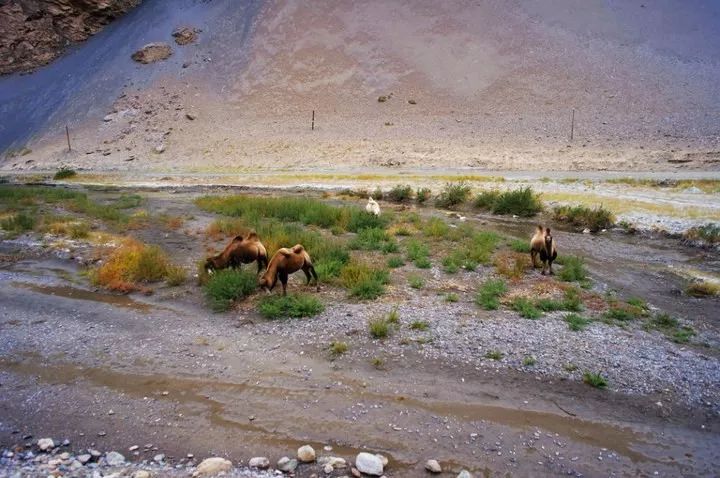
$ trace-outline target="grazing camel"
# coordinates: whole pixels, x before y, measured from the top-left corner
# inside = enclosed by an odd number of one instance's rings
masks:
[[[540,259],[542,262],[542,275],[546,275],[546,266],[549,270],[549,274],[553,276],[552,263],[557,257],[556,245],[553,237],[550,228],[544,228],[538,224],[536,231],[531,240],[530,245],[530,251],[533,268],[537,268],[537,256],[539,255]]]
[[[369,197],[368,202],[365,208],[367,212],[376,216],[380,216],[380,208],[378,203],[371,197]]]
[[[251,231],[245,238],[241,235],[236,236],[226,247],[221,253],[206,260],[205,267],[209,273],[229,267],[234,268],[257,261],[258,265],[258,273],[268,264],[267,253],[265,248],[254,231]]]
[[[263,289],[268,293],[274,288],[279,277],[282,284],[283,290],[283,295],[286,295],[286,288],[289,275],[301,269],[303,270],[307,279],[308,286],[314,277],[318,292],[320,291],[317,273],[316,273],[309,255],[302,245],[298,244],[291,248],[282,248],[277,251],[269,262],[267,269],[259,281],[259,287]]]

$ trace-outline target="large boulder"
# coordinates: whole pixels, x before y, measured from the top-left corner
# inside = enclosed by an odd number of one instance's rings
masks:
[[[150,43],[145,45],[134,53],[132,54],[131,58],[137,62],[145,64],[152,63],[166,59],[172,55],[172,48],[166,43],[158,42],[156,43]]]

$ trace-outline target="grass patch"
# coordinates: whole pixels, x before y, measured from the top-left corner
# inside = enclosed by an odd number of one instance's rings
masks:
[[[332,355],[337,356],[343,355],[347,352],[349,348],[347,343],[342,341],[333,341],[330,345],[329,349]]]
[[[381,358],[379,357],[373,357],[370,362],[374,368],[380,370],[384,369],[385,365],[385,361]]]
[[[106,262],[90,273],[92,283],[106,288],[122,292],[129,292],[137,289],[136,284],[154,282],[165,279],[173,268],[166,254],[157,246],[149,246],[131,238],[126,240],[112,252]]]
[[[720,295],[720,284],[713,283],[705,281],[697,281],[689,284],[686,288],[686,294],[696,298],[717,296]]]
[[[587,271],[585,267],[585,263],[583,258],[576,256],[565,256],[562,261],[563,266],[558,276],[562,281],[569,282],[585,282],[588,280]]]
[[[371,300],[376,298],[385,293],[385,285],[389,283],[389,272],[385,269],[373,268],[366,264],[358,262],[351,262],[341,270],[340,275],[341,284],[350,291],[350,296],[363,300]]]
[[[240,300],[251,294],[257,287],[257,275],[247,270],[224,269],[212,274],[204,287],[205,296],[211,309],[216,312],[222,312],[228,310],[236,300]],[[261,313],[265,315],[261,307]]]
[[[595,232],[612,227],[615,221],[615,218],[612,212],[600,206],[594,208],[590,208],[582,205],[574,206],[563,205],[555,207],[553,211],[553,219],[560,222],[568,223],[574,227],[582,229],[586,228],[593,232]]]
[[[413,275],[408,277],[408,283],[412,288],[416,289],[420,289],[424,287],[425,283],[425,281],[423,277],[418,275]]]
[[[359,250],[381,250],[384,252],[391,252],[398,249],[397,244],[394,239],[390,237],[384,229],[376,228],[366,228],[361,230],[357,235],[348,245],[350,249]]]
[[[311,317],[320,313],[324,310],[324,306],[317,297],[307,294],[301,294],[278,295],[274,295],[264,296],[259,303],[259,311],[262,316],[269,319],[296,318]]]
[[[66,167],[62,167],[54,174],[53,179],[57,180],[68,179],[77,176],[77,172],[72,169]]]
[[[428,220],[424,225],[422,230],[425,235],[430,237],[437,238],[442,238],[447,236],[450,230],[449,226],[446,222],[439,218],[433,217]]]
[[[383,339],[389,336],[391,329],[391,324],[384,318],[375,318],[368,322],[369,331],[371,336],[376,339]]]
[[[450,208],[467,202],[471,193],[471,189],[469,185],[463,181],[456,183],[446,183],[443,189],[437,197],[435,201],[435,205],[440,208]]]
[[[565,291],[563,299],[559,300],[555,299],[539,299],[535,302],[535,306],[539,309],[545,312],[560,311],[567,311],[578,312],[582,310],[583,306],[579,291],[574,288],[569,288]]]
[[[649,321],[649,328],[657,330],[661,332],[674,342],[682,344],[688,343],[695,334],[695,331],[689,326],[682,326],[678,320],[666,313],[658,313]]]
[[[692,227],[683,234],[684,239],[694,241],[701,241],[705,243],[713,245],[716,244],[720,244],[720,224],[714,223],[709,223],[704,225]]]
[[[516,297],[511,303],[510,305],[513,310],[519,313],[520,316],[527,319],[535,319],[540,318],[542,314],[541,310],[536,307],[533,302],[526,298],[522,297]]]
[[[177,266],[170,265],[167,269],[166,276],[166,281],[168,285],[173,286],[177,286],[181,285],[185,283],[187,279],[187,274],[184,268]]]
[[[611,304],[610,308],[603,315],[603,320],[610,322],[628,322],[646,316],[648,312],[646,306],[647,305],[639,306],[628,303],[615,302]]]
[[[500,303],[499,298],[506,293],[507,289],[506,283],[501,279],[493,280],[491,279],[484,282],[478,291],[476,298],[476,303],[486,310],[494,310],[498,309]]]
[[[21,212],[0,221],[0,227],[4,230],[14,234],[20,234],[32,230],[36,224],[36,217],[25,213]]]
[[[524,275],[526,270],[530,268],[532,264],[529,255],[513,252],[504,253],[498,254],[495,259],[495,268],[497,273],[509,279],[520,280]]]
[[[510,248],[515,252],[519,253],[523,253],[530,254],[530,246],[529,241],[516,239],[513,239],[510,243]]]
[[[401,267],[405,265],[405,261],[404,260],[401,256],[397,255],[396,256],[392,256],[388,258],[387,262],[387,266],[390,268],[397,268]]]
[[[454,293],[450,292],[452,293],[447,293],[445,296],[445,301],[449,303],[455,303],[459,301],[459,297],[458,294]]]
[[[422,320],[415,320],[417,321],[413,321],[410,325],[411,330],[424,331],[428,330],[430,325],[429,322]]]
[[[568,324],[568,328],[572,331],[580,331],[585,329],[590,322],[589,320],[575,313],[572,313],[565,316],[564,319]]]
[[[502,359],[505,355],[503,353],[497,350],[491,350],[487,352],[486,351],[485,358],[498,361]]]
[[[498,191],[485,191],[480,193],[475,199],[473,205],[478,208],[488,210],[497,215],[516,215],[522,217],[532,217],[543,210],[542,202],[539,195],[534,192],[531,187],[526,187],[515,190],[511,190],[502,192]]]
[[[599,373],[595,373],[587,371],[583,373],[583,382],[595,388],[602,389],[606,388],[608,384],[607,380]]]
[[[532,366],[536,364],[536,358],[532,356],[525,356],[523,359],[522,364],[527,367]]]

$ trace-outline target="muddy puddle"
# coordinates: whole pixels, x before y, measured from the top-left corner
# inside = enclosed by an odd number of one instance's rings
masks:
[[[157,308],[156,306],[139,302],[134,300],[128,296],[107,294],[102,292],[82,289],[68,286],[52,285],[42,285],[24,282],[12,282],[11,285],[15,287],[20,287],[38,293],[77,300],[90,301],[133,310],[145,313]]]

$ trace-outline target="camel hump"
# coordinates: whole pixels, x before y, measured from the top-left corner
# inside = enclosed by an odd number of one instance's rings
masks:
[[[304,247],[300,244],[295,244],[297,245],[293,246],[292,250],[295,254],[299,254],[303,252],[304,251]]]
[[[253,230],[254,231],[250,231],[247,236],[246,239],[252,241],[258,241],[259,238],[256,232]]]
[[[536,227],[536,229],[539,233],[543,233],[543,229],[544,230],[542,225],[538,224]]]
[[[237,235],[233,238],[233,242],[237,241],[241,241],[240,242],[244,240],[243,236],[240,234],[238,235]]]
[[[281,248],[279,249],[278,249],[277,253],[287,257],[288,256],[292,255],[293,251],[291,249],[285,248]]]

